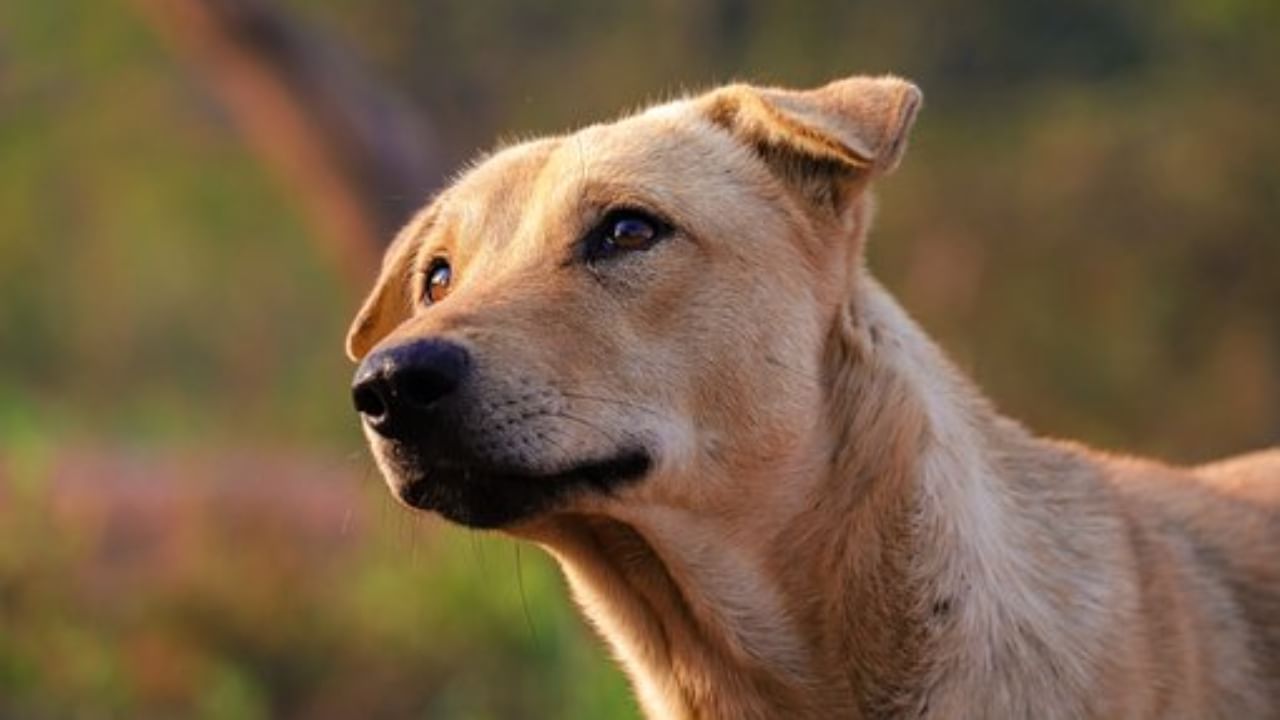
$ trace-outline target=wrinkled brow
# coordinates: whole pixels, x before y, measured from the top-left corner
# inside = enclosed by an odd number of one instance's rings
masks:
[[[437,198],[414,219],[408,229],[406,241],[413,244],[411,268],[417,268],[432,254],[426,250],[440,243],[432,243],[433,237],[441,234],[441,228],[448,223],[444,208],[445,204],[445,196]]]

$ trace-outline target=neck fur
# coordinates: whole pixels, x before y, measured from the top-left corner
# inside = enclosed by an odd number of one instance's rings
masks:
[[[863,272],[856,297],[832,329],[822,370],[829,389],[823,467],[807,467],[809,496],[794,499],[766,525],[734,526],[745,521],[649,511],[633,521],[580,516],[567,519],[541,541],[560,561],[579,601],[623,662],[650,717],[876,717],[908,712],[918,717],[964,715],[981,689],[999,687],[1002,662],[1041,662],[1067,687],[1090,682],[1093,665],[1085,661],[1103,631],[1096,619],[1065,611],[1053,575],[1039,570],[1045,554],[1081,567],[1097,560],[1087,542],[1065,537],[1046,541],[1027,532],[1026,496],[1038,491],[1013,479],[1034,441],[1017,426],[999,417],[887,294]],[[990,710],[1044,707],[1045,695],[993,698]],[[1072,458],[1062,457],[1064,483],[1087,482]],[[1096,602],[1109,600],[1095,588]]]

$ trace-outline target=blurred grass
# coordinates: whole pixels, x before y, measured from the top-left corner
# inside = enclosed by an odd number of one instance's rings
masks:
[[[296,204],[250,155],[192,75],[168,56],[122,0],[59,0],[0,5],[0,717],[625,717],[635,714],[623,680],[573,612],[556,571],[539,551],[510,542],[445,527],[394,508],[369,469],[347,402],[341,335],[357,299],[306,233]],[[940,0],[897,6],[817,0],[786,5],[747,1],[534,4],[326,0],[289,6],[352,48],[429,112],[457,162],[501,136],[562,130],[668,94],[741,76],[803,86],[855,71],[892,70],[920,81],[928,99],[903,170],[885,182],[871,249],[873,268],[1008,413],[1044,432],[1189,462],[1280,441],[1280,93],[1280,5],[1266,0],[1175,0],[1157,12],[1135,0],[1062,2],[993,0],[956,9]]]
[[[165,439],[223,434],[339,439],[350,430],[341,393],[314,392],[347,372],[337,339],[352,301],[302,231],[296,210],[242,146],[218,112],[132,15],[113,1],[7,5],[2,23],[5,59],[0,91],[1,184],[0,282],[7,300],[0,305],[0,398],[23,405],[60,431]]]
[[[350,461],[326,464],[278,452],[77,450],[50,457],[44,449],[5,447],[0,536],[0,716],[37,717],[622,717],[632,712],[622,681],[564,600],[558,572],[542,555],[495,536],[442,531],[393,505],[377,480],[355,485]]]

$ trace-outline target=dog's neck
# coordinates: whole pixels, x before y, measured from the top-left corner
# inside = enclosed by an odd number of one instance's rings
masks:
[[[941,716],[984,683],[994,685],[1001,658],[1045,663],[1070,686],[1085,683],[1093,669],[1081,661],[1104,630],[1098,619],[1047,607],[1056,577],[1032,571],[1032,552],[1084,566],[1097,560],[1088,544],[1062,538],[1063,547],[1032,546],[1024,494],[1034,492],[1011,478],[1032,440],[1019,427],[1000,418],[883,290],[864,276],[855,299],[833,328],[823,365],[830,400],[819,455],[830,460],[823,468],[796,466],[781,472],[809,472],[808,497],[785,498],[750,516],[711,519],[677,511],[648,512],[641,521],[579,517],[567,519],[543,543],[560,561],[582,606],[626,666],[651,717],[861,717],[910,712]],[[1063,456],[1063,483],[1083,482],[1072,457]],[[1050,618],[1068,618],[1079,627],[1055,627]]]

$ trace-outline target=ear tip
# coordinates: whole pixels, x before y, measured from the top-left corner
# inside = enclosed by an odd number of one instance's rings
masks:
[[[923,93],[918,84],[907,78],[891,73],[887,73],[874,78],[874,80],[890,88],[900,96],[902,105],[920,105],[923,100]]]
[[[919,110],[924,101],[924,96],[922,91],[918,85],[908,80],[903,79],[899,79],[902,85],[903,99],[902,104],[905,110],[913,113]]]
[[[909,124],[913,122],[916,115],[925,103],[923,93],[917,85],[907,80],[898,80],[901,84],[901,97],[898,104],[899,108],[898,113],[903,123]]]
[[[885,143],[880,150],[878,164],[882,173],[890,173],[897,168],[905,151],[908,135],[923,104],[923,93],[917,84],[908,79],[892,74],[885,74],[871,79],[885,90],[888,120],[890,128]]]

